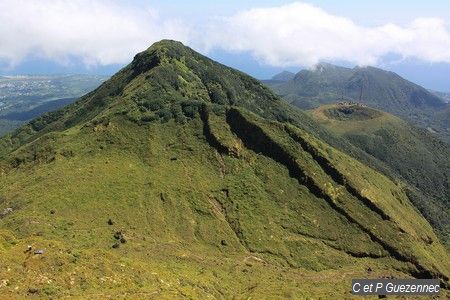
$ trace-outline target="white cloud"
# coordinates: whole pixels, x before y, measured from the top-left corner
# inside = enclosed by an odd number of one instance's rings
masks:
[[[104,65],[128,62],[134,54],[146,48],[152,43],[163,38],[180,40],[199,49],[209,50],[217,48],[236,52],[249,51],[261,62],[275,66],[312,66],[320,61],[346,61],[361,65],[376,64],[387,54],[394,53],[404,58],[415,58],[430,62],[450,62],[450,33],[444,21],[434,18],[418,18],[406,26],[390,24],[374,27],[367,27],[359,25],[347,18],[332,15],[321,9],[312,5],[299,2],[271,8],[256,8],[240,12],[228,17],[217,17],[206,23],[161,18],[155,10],[147,9],[133,5],[133,1],[114,0],[0,0],[0,62],[6,62],[11,66],[19,64],[24,58],[34,55],[62,63],[70,63],[74,57],[82,60],[87,66]]]
[[[322,60],[342,60],[362,65],[377,64],[383,56],[394,53],[404,58],[415,58],[431,62],[450,62],[450,34],[443,20],[432,18],[420,18],[415,20],[407,26],[400,26],[391,24],[375,27],[367,27],[361,26],[346,18],[332,15],[319,8],[309,4],[297,2],[283,6],[268,8],[257,8],[240,12],[230,17],[216,20],[210,24],[208,39],[204,43],[206,49],[220,48],[232,51],[249,51],[262,62],[276,66],[311,66]]]
[[[127,62],[136,53],[148,47],[151,43],[166,37],[186,41],[189,32],[188,28],[176,20],[161,20],[155,11],[130,6],[124,1],[86,0],[0,0],[0,60],[6,61],[10,66],[20,63],[26,56],[35,55],[63,63],[69,63],[73,57],[81,58],[86,65],[104,65]]]

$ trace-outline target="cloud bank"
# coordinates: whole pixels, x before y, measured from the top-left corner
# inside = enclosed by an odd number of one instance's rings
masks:
[[[23,59],[31,55],[49,59],[62,63],[70,63],[71,58],[80,58],[87,66],[96,65],[105,65],[128,62],[136,52],[141,51],[146,48],[152,43],[165,37],[186,41],[189,34],[187,27],[177,20],[161,20],[155,11],[134,7],[124,1],[88,0],[0,0],[0,60],[6,61],[10,66],[20,63]]]
[[[388,54],[396,54],[403,58],[413,58],[429,62],[450,62],[450,32],[444,21],[436,18],[418,18],[405,26],[390,24],[373,27],[366,27],[357,24],[350,19],[330,14],[318,7],[308,4],[299,2],[271,8],[257,8],[239,12],[231,16],[219,16],[199,25],[176,19],[161,19],[155,10],[132,6],[128,1],[110,0],[0,0],[0,60],[14,66],[30,56],[37,56],[63,63],[70,63],[72,58],[81,59],[87,66],[104,65],[128,62],[136,52],[141,51],[157,40],[168,38],[179,40],[205,52],[215,49],[220,49],[236,52],[251,52],[260,62],[274,66],[311,66],[320,61],[346,61],[360,65],[377,64]]]
[[[248,51],[263,62],[275,66],[311,66],[322,60],[332,61],[337,60],[352,62],[360,65],[377,64],[386,54],[396,54],[404,58],[415,58],[431,62],[450,62],[450,34],[443,20],[433,18],[418,18],[407,26],[403,27],[392,24],[369,28],[357,25],[352,20],[342,17],[332,15],[317,7],[308,4],[296,2],[292,4],[270,8],[258,8],[238,13],[233,16],[219,20],[215,24],[211,24],[210,35],[206,43],[207,49],[221,48],[233,51]]]

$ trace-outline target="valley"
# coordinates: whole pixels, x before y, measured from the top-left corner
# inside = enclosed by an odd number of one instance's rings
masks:
[[[89,75],[52,75],[40,76],[36,75],[34,76],[16,76],[0,77],[0,136],[10,132],[25,122],[37,117],[44,113],[60,108],[74,101],[79,97],[94,89],[109,77],[105,76]]]

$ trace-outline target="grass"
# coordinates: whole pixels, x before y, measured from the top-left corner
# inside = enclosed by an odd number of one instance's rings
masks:
[[[56,137],[54,161],[26,162],[3,175],[0,193],[4,199],[1,208],[14,202],[14,212],[1,220],[2,235],[1,277],[8,279],[9,285],[2,288],[2,294],[23,295],[31,288],[37,288],[42,295],[63,296],[89,295],[96,297],[116,294],[140,296],[151,295],[163,296],[227,297],[241,293],[248,296],[301,297],[345,293],[352,275],[371,276],[387,275],[406,276],[409,266],[390,257],[364,233],[290,176],[286,167],[263,155],[242,147],[240,158],[217,155],[203,137],[201,120],[195,119],[182,126],[172,121],[141,126],[125,121],[112,121],[107,128],[91,133],[90,129],[74,128]],[[43,256],[22,254],[28,244],[46,250]],[[383,253],[382,259],[356,258],[347,253]],[[111,248],[116,241],[113,236],[116,231],[122,231],[127,242],[116,249]],[[279,125],[265,124],[276,133]],[[70,158],[60,154],[68,150],[74,154]],[[235,136],[229,131],[227,143],[231,142]],[[222,208],[217,210],[212,199],[216,199]],[[315,278],[323,283],[314,287]],[[394,269],[404,270],[402,275]],[[114,225],[107,225],[110,218]]]
[[[449,190],[449,160],[450,152],[449,148],[422,130],[413,127],[404,121],[392,115],[366,107],[352,106],[354,110],[364,111],[364,113],[346,115],[344,119],[336,112],[342,106],[331,104],[320,107],[310,112],[313,118],[336,134],[345,138],[356,146],[390,166],[394,172],[411,186],[409,196],[414,203],[437,230],[442,240],[447,243],[450,231],[449,202],[450,197]]]
[[[302,113],[292,114],[290,123],[282,122],[288,115],[281,101],[269,93],[257,96],[266,90],[252,79],[240,80],[241,74],[225,68],[215,82],[207,82],[205,78],[209,72],[200,56],[185,57],[188,50],[162,42],[140,57],[96,91],[63,110],[37,120],[1,141],[5,147],[0,155],[0,214],[7,208],[13,209],[0,218],[0,293],[9,297],[24,297],[32,293],[44,297],[104,298],[111,297],[136,298],[308,298],[349,296],[351,278],[429,276],[440,277],[444,286],[448,285],[448,255],[428,224],[409,202],[401,186],[317,138],[321,134]],[[166,86],[167,80],[180,77],[171,75],[170,69],[188,82],[175,89],[176,83]],[[232,102],[221,104],[220,97],[238,88]],[[26,252],[28,245],[44,250],[44,254],[36,255]],[[157,88],[166,89],[166,94],[151,101]],[[223,83],[223,95],[212,95],[219,82]],[[201,95],[207,90],[208,99],[190,99],[194,94]],[[244,108],[230,105],[244,100],[250,97]],[[374,206],[389,216],[390,220],[384,220]],[[333,172],[339,172],[346,178],[342,183]],[[220,67],[207,60],[212,68]]]

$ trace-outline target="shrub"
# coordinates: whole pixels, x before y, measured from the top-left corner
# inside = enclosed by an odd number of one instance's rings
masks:
[[[198,113],[199,109],[201,105],[201,102],[197,101],[184,101],[182,102],[181,103],[181,108],[184,115],[189,118],[195,118]]]
[[[214,83],[210,83],[212,84],[208,84],[207,88],[208,88],[210,98],[212,102],[219,104],[226,104],[228,103],[228,99],[226,94],[223,90],[220,84]]]
[[[161,119],[163,123],[167,122],[172,118],[172,114],[170,110],[166,108],[163,108],[157,112],[157,114]]]
[[[145,123],[151,122],[155,121],[159,119],[158,115],[154,114],[145,114],[147,115],[143,115],[140,120]]]

